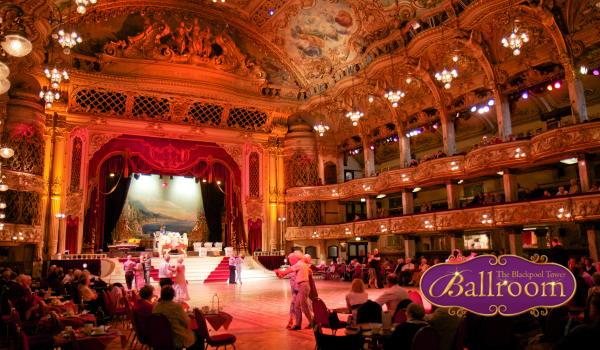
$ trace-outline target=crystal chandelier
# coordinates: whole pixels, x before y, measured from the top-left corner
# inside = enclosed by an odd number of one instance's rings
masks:
[[[44,87],[44,89],[39,93],[40,98],[44,100],[47,108],[51,108],[54,101],[60,99],[60,95],[58,91],[51,88]]]
[[[76,45],[77,43],[81,43],[82,42],[82,38],[73,30],[70,34],[66,33],[61,27],[58,32],[58,43],[65,49],[63,50],[65,54],[69,54],[70,53],[70,49]]]
[[[520,50],[523,44],[528,42],[529,39],[525,31],[519,31],[515,25],[513,30],[509,36],[509,38],[503,37],[501,41],[504,47],[510,47],[513,51],[513,55],[519,55],[521,51]]]
[[[92,4],[92,5],[97,3],[97,0],[75,0],[75,4],[77,5],[77,12],[81,14],[85,14],[87,9],[86,8],[87,5]]]
[[[405,93],[399,90],[398,90],[394,92],[393,89],[388,92],[383,96],[388,99],[392,104],[394,108],[398,107],[398,102],[401,98],[405,96]],[[393,57],[393,53],[390,54],[391,60],[391,68],[392,84],[394,84],[394,74]]]
[[[64,69],[62,73],[59,72],[55,66],[51,71],[47,66],[44,71],[46,76],[50,81],[52,88],[58,88],[60,83],[63,78],[66,80],[69,79],[68,73]]]
[[[352,121],[353,126],[357,126],[359,119],[364,116],[364,113],[360,112],[359,110],[353,109],[353,110],[347,113],[346,116],[347,117]],[[354,85],[353,80],[353,76],[352,78],[352,88],[353,92],[352,95],[355,96]]]
[[[319,136],[323,136],[325,131],[329,130],[329,126],[325,125],[322,124],[322,119],[317,126],[316,124],[314,127],[314,128],[319,134]],[[319,110],[319,114],[322,116],[322,97],[320,94]]]

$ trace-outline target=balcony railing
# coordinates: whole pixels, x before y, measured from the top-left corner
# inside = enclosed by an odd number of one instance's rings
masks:
[[[470,229],[487,229],[499,227],[545,224],[573,221],[596,220],[600,218],[600,192],[589,193],[528,201],[507,203],[423,213],[349,222],[346,223],[296,227],[286,227],[285,240],[330,239],[345,239],[359,237],[395,234],[415,235],[421,233],[451,231]]]
[[[574,125],[552,130],[536,135],[530,140],[510,142],[482,147],[469,152],[465,155],[461,155],[430,160],[415,167],[396,169],[383,172],[378,176],[358,179],[334,185],[289,188],[286,192],[286,202],[346,199],[354,198],[358,196],[375,195],[382,193],[396,192],[402,188],[422,187],[442,183],[448,180],[457,180],[489,174],[493,174],[511,168],[524,168],[574,157],[582,153],[594,153],[600,151],[600,122],[593,122]]]

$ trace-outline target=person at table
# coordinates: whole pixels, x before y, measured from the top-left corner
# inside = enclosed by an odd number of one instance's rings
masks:
[[[312,322],[312,315],[308,306],[308,296],[310,292],[309,277],[309,270],[310,270],[304,260],[303,254],[299,251],[295,251],[288,256],[291,266],[286,269],[287,270],[281,271],[275,270],[278,277],[282,278],[286,275],[293,272],[297,275],[295,277],[297,285],[298,293],[296,298],[295,309],[296,322],[294,327],[290,330],[301,330],[302,318],[302,314],[303,312],[311,324]]]
[[[73,277],[71,282],[79,284],[82,275],[82,271],[78,269],[75,269],[73,273]]]
[[[132,256],[128,254],[127,259],[124,263],[124,267],[126,283],[128,290],[132,290],[132,283],[134,279],[135,273],[135,269],[136,263],[132,260]]]
[[[592,344],[597,344],[598,340],[598,334],[600,334],[600,294],[596,293],[591,299],[589,303],[590,309],[589,313],[592,323],[576,327],[554,344],[552,348],[554,350],[589,349],[593,348]]]
[[[83,304],[86,305],[86,309],[90,310],[95,313],[98,308],[99,303],[98,302],[98,296],[90,287],[90,280],[84,276],[79,283],[79,288],[81,292]]]
[[[56,272],[57,266],[55,265],[51,265],[47,273],[46,283],[47,282],[50,286],[56,277]]]
[[[408,258],[406,264],[402,267],[401,272],[399,284],[402,285],[406,284],[407,286],[408,282],[412,279],[412,276],[415,270],[415,266],[412,262],[412,259]]]
[[[405,265],[404,260],[405,259],[398,259],[398,262],[393,272],[395,274],[399,276],[401,275],[402,267]]]
[[[31,295],[31,291],[29,287],[31,284],[31,278],[26,275],[19,275],[16,280],[16,282],[11,285],[7,292],[7,298],[12,302],[13,306],[19,313],[21,319],[26,320],[25,298]]]
[[[139,291],[139,298],[137,303],[132,306],[132,309],[135,314],[137,318],[139,330],[144,335],[148,334],[149,330],[149,317],[152,315],[153,311],[154,304],[152,303],[152,299],[154,295],[154,287],[150,285],[146,284]]]
[[[410,299],[410,297],[407,290],[403,288],[398,285],[398,279],[397,275],[393,274],[389,274],[386,279],[387,283],[388,289],[375,300],[375,302],[382,306],[385,304],[387,308],[391,315],[394,315],[398,305],[402,300]]]
[[[164,260],[159,266],[159,284],[161,288],[166,285],[172,285],[171,275],[175,270],[175,268],[170,265],[170,254],[169,256],[168,254],[164,256]]]
[[[0,280],[0,291],[5,285],[8,289],[14,282],[11,282],[10,276],[12,272],[12,271],[8,269],[3,272],[2,273]]]
[[[423,305],[419,303],[411,303],[407,306],[406,313],[406,317],[407,321],[397,326],[390,339],[389,344],[395,344],[394,349],[403,350],[410,350],[412,346],[412,341],[417,332],[422,328],[429,324],[424,320],[425,312]]]
[[[175,296],[175,289],[170,285],[166,285],[161,288],[160,300],[153,308],[153,314],[160,314],[165,316],[168,318],[171,325],[171,331],[173,339],[173,347],[178,349],[185,348],[189,350],[202,350],[204,346],[204,339],[197,339],[196,334],[188,328],[191,324],[191,320],[184,310],[182,304],[175,303],[173,300]]]
[[[568,267],[569,256],[567,251],[566,250],[559,241],[558,237],[553,237],[552,240],[551,258],[554,263],[561,265],[565,267]]]
[[[69,283],[73,281],[74,275],[73,276],[74,271],[73,269],[69,269],[63,279],[63,281],[62,279],[63,284]]]
[[[417,287],[419,286],[421,277],[424,272],[430,267],[428,264],[427,259],[422,259],[420,264],[418,268],[415,272],[412,277],[411,284],[412,282],[413,286]]]
[[[353,325],[356,324],[357,311],[360,306],[365,303],[368,299],[368,293],[364,289],[364,282],[360,279],[356,279],[352,281],[351,287],[351,291],[345,296],[346,304],[348,311],[352,314],[348,319],[348,323]]]
[[[178,264],[175,268],[175,272],[176,274],[174,284],[174,289],[176,293],[175,302],[182,303],[186,301],[190,300],[187,288],[187,281],[185,275],[185,266],[183,263],[184,260],[182,256],[177,259]]]
[[[150,278],[150,273],[152,268],[151,261],[151,257],[149,253],[146,253],[142,255],[142,262],[144,269],[144,279],[146,284],[150,284],[151,283]]]
[[[332,274],[336,272],[337,268],[337,263],[334,261],[332,261],[331,264],[328,269],[326,273],[326,278],[327,280],[331,280],[332,278]]]
[[[376,288],[383,288],[383,286],[381,274],[380,262],[381,258],[379,254],[378,249],[374,249],[373,254],[370,259],[369,262],[370,268],[374,269],[375,271],[375,278]]]
[[[230,271],[229,280],[229,284],[238,284],[235,282],[236,262],[236,258],[233,252],[232,252],[230,257],[229,260],[229,273]]]
[[[587,274],[592,275],[596,272],[597,272],[595,267],[592,264],[592,260],[588,257],[586,257],[584,261],[583,271],[589,273]]]
[[[462,319],[461,317],[455,314],[451,315],[448,308],[438,308],[434,306],[433,312],[425,316],[424,320],[438,332],[439,338],[439,350],[451,350],[455,338],[461,323]]]

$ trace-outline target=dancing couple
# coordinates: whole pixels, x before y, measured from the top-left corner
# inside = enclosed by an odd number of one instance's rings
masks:
[[[159,277],[160,281],[159,283],[161,288],[166,285],[173,285],[175,292],[175,301],[181,303],[190,300],[190,298],[187,289],[187,281],[185,277],[185,267],[183,264],[184,258],[182,256],[177,259],[178,265],[170,265],[170,255],[166,255],[163,262],[159,266]],[[174,284],[172,278],[173,274],[175,273]]]

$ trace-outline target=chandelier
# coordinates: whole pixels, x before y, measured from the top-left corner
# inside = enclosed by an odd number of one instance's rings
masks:
[[[314,127],[314,128],[319,134],[319,135],[321,138],[328,129],[329,131],[329,126],[325,125],[322,124],[322,119],[317,126],[316,124]],[[322,117],[322,97],[320,94],[319,111],[319,113]]]
[[[92,5],[97,3],[97,0],[75,0],[75,4],[77,5],[77,12],[81,14],[85,14],[87,10],[86,7],[87,5],[92,4]]]
[[[364,116],[364,113],[357,110],[353,108],[353,110],[347,113],[346,116],[347,117],[352,121],[353,126],[357,126],[358,124],[359,119]],[[352,87],[353,93],[352,91],[352,96],[355,96],[354,86],[353,77],[352,78]]]
[[[63,78],[66,80],[70,78],[69,77],[67,71],[65,70],[61,73],[58,71],[56,67],[55,67],[50,71],[48,67],[46,67],[44,71],[46,76],[50,81],[52,88],[58,88],[60,83]]]
[[[82,42],[82,38],[73,30],[70,34],[66,33],[61,27],[58,32],[58,43],[64,48],[63,52],[66,54],[70,54],[70,49],[76,45],[77,43],[81,43]]]
[[[436,72],[435,76],[437,80],[442,82],[444,84],[444,88],[447,89],[451,88],[451,83],[453,79],[457,77],[458,75],[456,68],[454,68],[451,70],[447,70],[445,66],[445,60],[444,63],[443,61],[444,67],[442,72]],[[452,58],[453,62],[457,62],[458,60],[458,56],[454,54]],[[442,44],[443,42],[444,34],[443,27],[442,28]]]
[[[21,23],[21,17],[25,12],[17,5],[8,4],[0,7],[0,44],[4,52],[0,54],[4,57],[7,55],[18,57],[23,57],[27,55],[31,52],[33,47],[26,34],[25,28]],[[10,73],[10,69],[5,62],[0,61],[0,94],[3,94],[10,89],[10,81],[7,79]]]
[[[528,43],[529,39],[525,31],[519,31],[517,27],[514,25],[513,30],[509,36],[509,38],[503,37],[501,41],[504,47],[510,47],[513,51],[513,55],[517,56],[521,53],[520,49],[524,43]]]
[[[58,91],[52,88],[44,87],[40,92],[39,97],[44,100],[47,108],[51,108],[54,101],[60,99],[60,95]]]
[[[392,85],[392,90],[391,90],[383,96],[388,99],[392,104],[394,108],[398,107],[398,102],[401,98],[405,96],[405,93],[399,90],[395,91],[393,91],[394,89]],[[393,57],[393,53],[390,54],[391,60],[391,70],[392,84],[394,84],[394,74]]]

